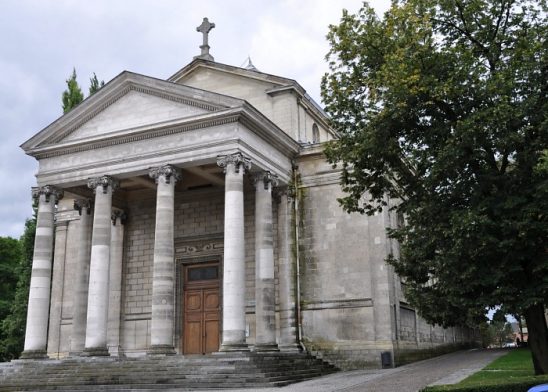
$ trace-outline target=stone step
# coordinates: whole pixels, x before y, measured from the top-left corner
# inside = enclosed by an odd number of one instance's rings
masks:
[[[328,363],[303,353],[229,353],[200,356],[180,357],[182,356],[146,358],[69,358],[62,360],[28,361],[16,361],[0,365],[0,391],[73,390],[77,391],[116,390],[162,390],[178,388],[189,389],[199,389],[252,388],[280,386],[309,379],[337,371],[337,369]]]

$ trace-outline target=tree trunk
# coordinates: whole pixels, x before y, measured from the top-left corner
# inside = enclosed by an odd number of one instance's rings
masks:
[[[535,304],[525,310],[524,314],[528,329],[528,342],[531,350],[534,367],[536,375],[544,374],[548,374],[548,330],[544,312],[544,308],[543,304]]]

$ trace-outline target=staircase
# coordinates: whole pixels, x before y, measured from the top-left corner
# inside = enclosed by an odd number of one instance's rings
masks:
[[[109,390],[123,391],[142,390],[207,389],[278,387],[320,376],[338,371],[335,367],[305,353],[248,353],[219,353],[201,356],[181,356],[126,358],[99,357],[91,358],[76,357],[59,360],[20,360],[0,364],[0,391],[86,391]]]

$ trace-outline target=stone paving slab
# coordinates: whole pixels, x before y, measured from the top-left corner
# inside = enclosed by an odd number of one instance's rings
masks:
[[[508,350],[468,350],[449,354],[392,369],[376,370],[361,370],[342,372],[302,382],[279,388],[265,388],[256,390],[262,392],[354,392],[416,392],[428,385],[447,384],[456,383],[481,369],[497,358],[505,354]],[[222,392],[249,392],[253,389],[226,389]],[[221,392],[220,390],[208,390],[212,392]],[[172,392],[184,391],[179,389]]]

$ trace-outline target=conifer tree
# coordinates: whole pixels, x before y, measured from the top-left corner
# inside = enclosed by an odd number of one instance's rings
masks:
[[[73,71],[70,77],[66,80],[67,86],[67,90],[64,91],[62,95],[62,103],[63,113],[66,113],[81,102],[84,100],[84,96],[77,82],[76,77],[77,77],[76,72],[74,67]]]

